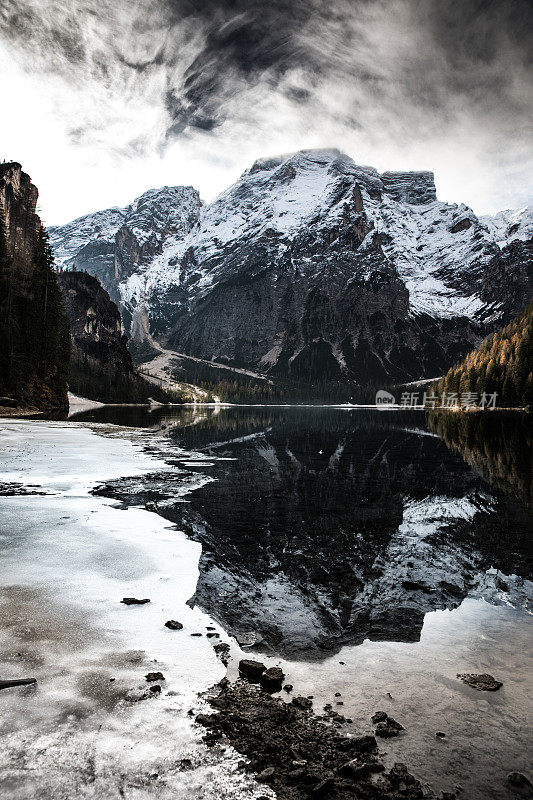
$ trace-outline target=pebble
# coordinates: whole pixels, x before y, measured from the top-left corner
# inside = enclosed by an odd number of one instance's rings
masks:
[[[169,628],[171,630],[182,630],[183,628],[183,624],[175,620],[169,620],[165,623],[165,627]]]

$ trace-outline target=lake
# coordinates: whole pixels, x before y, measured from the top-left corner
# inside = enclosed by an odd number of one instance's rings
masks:
[[[455,791],[458,784],[477,799],[508,797],[507,773],[528,768],[525,744],[526,709],[531,710],[532,488],[532,428],[529,416],[488,412],[469,415],[319,407],[159,407],[155,409],[106,407],[75,416],[69,423],[17,422],[1,424],[13,438],[13,451],[2,456],[0,481],[12,487],[37,486],[54,497],[13,494],[0,500],[5,538],[17,508],[17,545],[4,551],[3,568],[15,600],[20,590],[48,593],[72,571],[79,577],[61,599],[78,613],[82,594],[87,623],[101,630],[115,627],[116,597],[109,609],[83,585],[88,572],[87,543],[96,534],[98,545],[89,569],[100,574],[105,563],[116,592],[159,591],[163,585],[170,615],[173,597],[183,617],[191,615],[191,631],[206,621],[231,646],[230,678],[235,677],[238,658],[248,653],[281,667],[300,693],[313,695],[315,711],[338,695],[357,732],[372,733],[371,714],[383,706],[405,725],[408,734],[386,744],[385,762],[405,761],[416,776],[438,790]],[[21,564],[60,546],[57,537],[32,542],[28,526],[35,525],[35,511],[49,503],[50,525],[57,526],[61,507],[80,490],[73,488],[72,465],[83,459],[83,517],[70,506],[68,516],[84,529],[83,555],[75,551],[77,528],[70,528],[68,569],[63,544],[46,580],[25,577]],[[153,637],[151,611],[142,610],[146,635],[134,648],[173,670],[176,689],[184,682],[198,696],[223,667],[202,649],[187,650],[188,668],[206,673],[194,679],[168,647],[168,638]],[[40,434],[55,436],[54,454],[69,453],[70,467],[52,483],[36,450]],[[505,684],[498,693],[477,692],[456,679],[462,672],[490,672]],[[254,787],[235,784],[227,777],[227,796],[253,797]],[[106,522],[91,534],[85,527],[92,512]],[[119,636],[132,650],[131,616]],[[103,646],[98,650],[99,669],[108,669],[109,651]],[[130,535],[127,515],[141,515],[143,520]],[[28,449],[28,467],[15,461],[21,446]],[[106,540],[108,520],[115,520],[119,533]],[[188,797],[202,797],[189,775]],[[131,671],[124,666],[123,686],[132,682]],[[198,769],[205,769],[206,754],[198,759]],[[443,742],[435,738],[436,730],[447,734]],[[180,776],[172,788],[183,790]],[[90,585],[104,587],[93,576]],[[114,642],[114,653],[126,647]]]

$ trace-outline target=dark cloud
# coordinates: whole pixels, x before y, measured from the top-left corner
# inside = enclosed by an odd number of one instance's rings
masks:
[[[428,135],[440,128],[444,132],[458,116],[463,126],[479,127],[485,139],[493,129],[495,148],[502,133],[514,127],[519,137],[530,136],[531,105],[533,6],[531,0],[327,0],[160,0],[140,0],[134,4],[119,0],[104,9],[99,0],[4,0],[0,13],[0,36],[16,48],[28,69],[45,70],[76,84],[99,82],[109,91],[128,96],[132,105],[145,95],[161,107],[163,121],[158,131],[144,139],[146,147],[158,147],[195,131],[210,132],[241,123],[256,126],[261,115],[253,106],[262,92],[275,109],[277,97],[302,116],[302,125],[338,122],[340,126],[354,124],[362,131],[378,124],[397,137],[408,131]],[[76,125],[72,136],[83,143],[83,126]]]

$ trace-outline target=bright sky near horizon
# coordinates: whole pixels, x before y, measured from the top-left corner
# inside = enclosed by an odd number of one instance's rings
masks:
[[[46,225],[60,224],[88,212],[127,203],[147,189],[164,185],[194,185],[209,202],[257,158],[314,147],[337,147],[358,162],[381,170],[434,170],[439,199],[471,205],[478,214],[533,204],[533,114],[531,48],[533,5],[527,0],[492,2],[437,0],[341,0],[326,4],[317,0],[206,0],[202,5],[184,0],[119,0],[103,13],[99,0],[8,0],[0,14],[0,63],[4,117],[0,130],[0,158],[19,161],[40,190],[40,208]]]

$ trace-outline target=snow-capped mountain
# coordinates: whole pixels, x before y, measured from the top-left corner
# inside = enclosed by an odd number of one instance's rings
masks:
[[[521,209],[515,210],[504,210],[499,212],[493,216],[485,215],[480,217],[481,222],[486,226],[497,242],[498,246],[503,247],[508,244],[513,240],[527,240],[533,238],[533,208],[526,206]]]
[[[120,285],[133,273],[152,261],[155,255],[183,238],[197,222],[202,204],[197,191],[191,187],[167,187],[156,190],[149,190],[124,209],[114,208],[87,215],[63,226],[51,227],[48,231],[57,262],[64,267],[77,266],[98,277],[111,295],[120,297]]]
[[[99,212],[48,231],[59,264],[75,265],[97,275],[121,305],[125,324],[138,339],[148,332],[182,353],[302,378],[372,380],[436,375],[508,315],[519,312],[531,294],[532,211],[504,212],[493,218],[478,218],[468,206],[439,202],[431,172],[378,172],[370,167],[361,167],[337,150],[322,150],[260,160],[214,202],[204,207],[192,187],[167,187],[146,193],[127,208]]]

